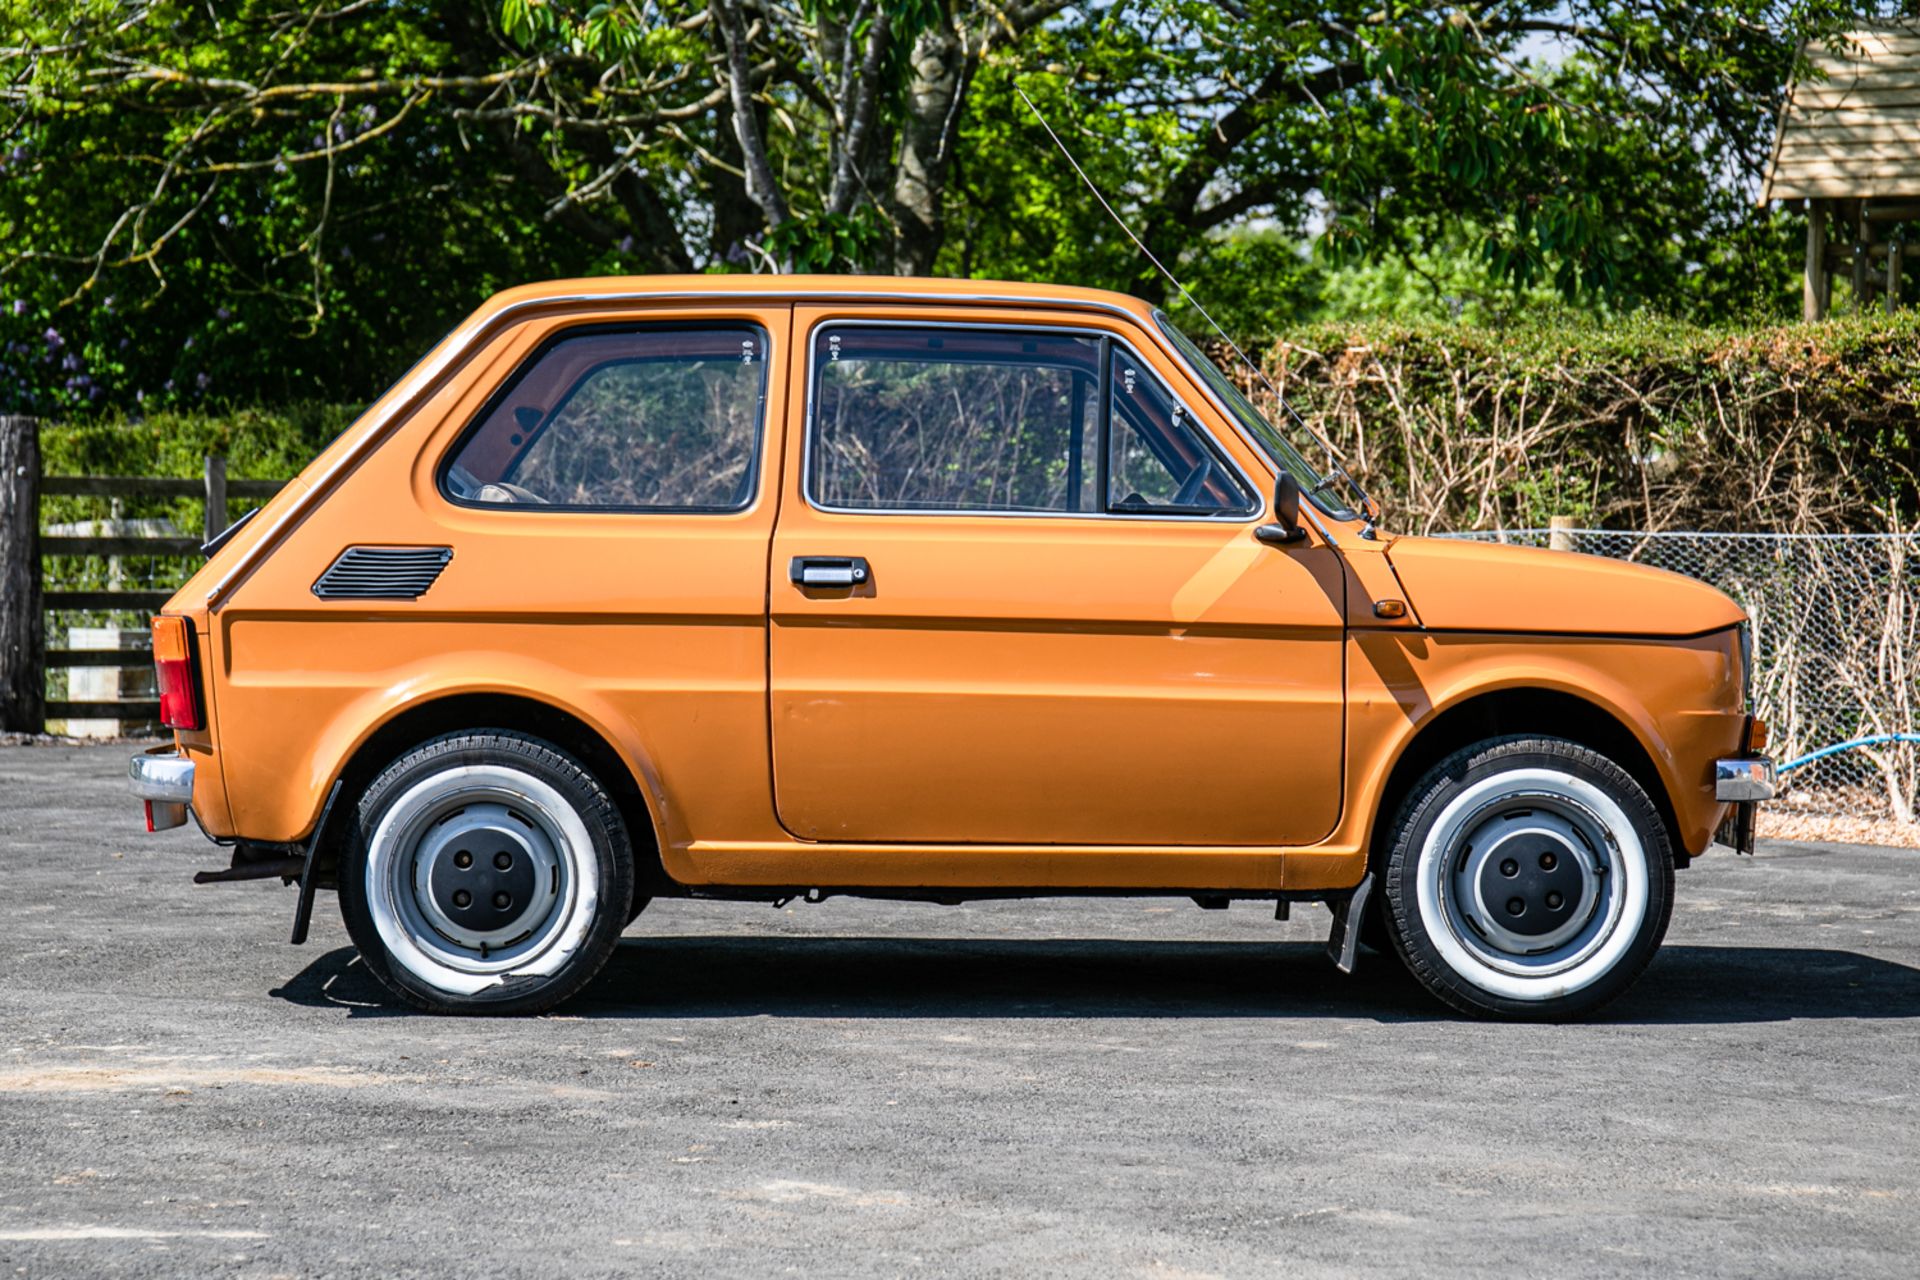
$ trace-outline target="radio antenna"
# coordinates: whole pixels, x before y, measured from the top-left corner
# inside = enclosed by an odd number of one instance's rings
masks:
[[[1100,206],[1151,264],[1202,317],[1239,360],[1266,388],[1291,420],[1323,449],[1335,474],[1342,476],[1359,494],[1363,511],[1372,504],[1340,461],[1338,452],[1327,438],[1308,424],[1253,361],[1175,275],[1167,268],[1113,207],[1036,105],[1019,85],[1015,84],[1015,91]]]

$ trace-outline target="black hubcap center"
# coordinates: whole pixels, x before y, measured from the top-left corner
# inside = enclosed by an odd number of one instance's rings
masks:
[[[1560,848],[1537,839],[1520,838],[1497,857],[1488,857],[1480,873],[1481,899],[1496,913],[1501,927],[1511,933],[1531,937],[1548,934],[1564,926],[1576,910],[1582,895],[1582,876],[1578,863]]]
[[[501,928],[530,905],[539,883],[534,859],[522,848],[504,847],[504,842],[476,831],[471,837],[471,846],[455,850],[452,856],[438,859],[431,873],[428,887],[436,904],[453,924],[483,934]]]

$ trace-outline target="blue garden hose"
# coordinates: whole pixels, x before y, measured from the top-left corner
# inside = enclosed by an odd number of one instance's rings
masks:
[[[1776,772],[1783,774],[1802,766],[1855,748],[1901,742],[1920,743],[1920,734],[1910,733],[1890,733],[1857,738],[1828,746],[1779,765]]]

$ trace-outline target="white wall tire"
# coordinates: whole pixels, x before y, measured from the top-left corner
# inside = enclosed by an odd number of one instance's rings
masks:
[[[491,731],[452,735],[411,750],[381,773],[362,795],[340,877],[343,916],[367,966],[382,983],[416,1007],[447,1013],[531,1013],[553,1007],[585,986],[605,964],[632,912],[633,861],[624,825],[602,786],[576,761],[548,744],[518,734]]]
[[[1383,868],[1387,923],[1395,948],[1425,987],[1452,1007],[1480,1016],[1559,1021],[1589,1013],[1627,988],[1645,968],[1665,935],[1673,896],[1673,861],[1665,826],[1642,787],[1620,766],[1591,750],[1558,738],[1498,738],[1445,759],[1414,785],[1389,830]]]

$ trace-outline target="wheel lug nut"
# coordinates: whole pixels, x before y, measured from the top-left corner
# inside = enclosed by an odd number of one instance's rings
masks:
[[[498,909],[504,910],[511,904],[511,897],[504,891],[495,893],[493,900],[494,906]]]
[[[501,870],[505,870],[511,867],[513,860],[511,853],[507,851],[500,851],[493,857],[494,865]]]
[[[1506,908],[1510,915],[1518,916],[1524,913],[1525,907],[1524,901],[1520,897],[1515,897],[1510,899],[1506,905]]]
[[[1509,858],[1502,861],[1499,868],[1502,875],[1511,878],[1516,876],[1519,868],[1516,860]]]
[[[473,859],[471,853],[465,850],[459,850],[454,854],[453,861],[455,866],[461,869],[466,869],[471,866]]]
[[[1539,859],[1539,865],[1544,870],[1551,871],[1557,866],[1557,855],[1551,852],[1542,853]]]
[[[470,905],[472,900],[471,894],[467,891],[463,889],[455,892],[453,896],[453,900],[455,907],[464,908]]]
[[[1551,909],[1556,909],[1560,908],[1564,900],[1562,895],[1558,891],[1548,893],[1546,897],[1546,905]]]

